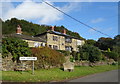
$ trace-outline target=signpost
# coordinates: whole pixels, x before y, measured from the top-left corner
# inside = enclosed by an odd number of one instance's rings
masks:
[[[21,57],[18,59],[23,61],[24,60],[29,60],[33,61],[32,73],[34,76],[34,61],[37,60],[37,57]]]

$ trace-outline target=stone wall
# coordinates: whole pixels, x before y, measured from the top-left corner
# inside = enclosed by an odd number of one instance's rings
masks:
[[[12,55],[11,54],[8,55],[9,56],[2,59],[2,65],[1,68],[0,68],[2,71],[14,71],[17,67],[23,66],[23,68],[25,68],[25,70],[31,70],[32,69],[32,66],[30,65],[30,61],[23,61],[22,63],[17,63],[12,61]],[[24,65],[24,66],[23,65]]]
[[[100,61],[93,63],[88,62],[90,61],[75,61],[75,66],[96,66],[105,65],[109,64],[109,65],[114,63],[116,62],[112,59],[108,59],[105,61]]]
[[[25,69],[26,70],[32,70],[32,61],[22,61],[21,63],[17,63],[12,61],[12,57],[10,53],[9,56],[2,59],[0,59],[0,63],[2,63],[2,66],[0,66],[0,70],[7,71],[14,71],[16,68],[21,67]],[[115,63],[116,62],[112,59],[108,59],[105,61],[100,61],[95,63],[91,63],[88,61],[75,61],[74,64],[76,66],[97,66],[111,64]],[[66,61],[69,61],[70,57],[71,56],[67,56],[66,59]],[[49,68],[54,68],[59,66],[49,66]],[[45,66],[46,68],[44,69],[47,69],[47,65]],[[59,68],[61,67],[60,65]]]
[[[13,71],[14,70],[14,66],[17,64],[12,61],[12,56],[7,56],[9,57],[4,57],[6,58],[2,59],[2,70],[5,71]]]

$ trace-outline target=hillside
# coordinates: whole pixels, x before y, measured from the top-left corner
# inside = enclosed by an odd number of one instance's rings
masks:
[[[2,33],[4,34],[8,34],[15,33],[16,32],[16,28],[18,24],[22,27],[23,34],[28,35],[32,35],[33,36],[44,32],[50,29],[50,26],[46,25],[41,25],[35,24],[31,22],[29,22],[25,20],[19,20],[16,18],[12,18],[11,20],[8,20],[4,21],[6,22],[2,21]],[[67,34],[72,36],[77,37],[81,39],[85,39],[78,34],[79,33],[73,32],[69,30],[63,26],[55,26],[55,31],[62,32],[63,29],[66,29],[67,30]]]

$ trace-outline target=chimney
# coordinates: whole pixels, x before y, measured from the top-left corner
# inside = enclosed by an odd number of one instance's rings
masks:
[[[52,26],[51,29],[51,31],[54,31],[54,26]]]
[[[66,34],[66,29],[64,29],[63,32],[63,34]]]
[[[17,27],[16,35],[17,34],[22,34],[21,28],[19,24]]]

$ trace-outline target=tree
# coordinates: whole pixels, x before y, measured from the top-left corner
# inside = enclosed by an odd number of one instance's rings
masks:
[[[120,46],[120,35],[118,35],[114,37],[114,41],[116,46]]]
[[[114,43],[115,44],[113,39],[111,38],[106,38],[102,37],[100,38],[99,39],[95,45],[101,49],[102,50],[108,50],[109,47],[111,51],[113,48]]]
[[[79,51],[81,60],[87,60],[91,62],[95,62],[101,60],[102,56],[102,54],[100,50],[96,47],[95,46],[86,44],[86,45],[81,46],[83,47],[79,47]]]
[[[87,41],[86,39],[86,43],[90,45],[95,45],[96,43],[96,41],[92,39],[88,39]]]
[[[21,26],[23,33],[24,34],[35,36],[36,35],[47,31],[48,29],[49,31],[51,26],[46,25],[42,25],[34,24],[31,22],[29,22],[25,20],[19,20],[16,18],[12,18],[11,20],[7,20],[4,22],[2,22],[2,33],[4,34],[8,34],[15,33],[16,32],[16,28],[18,24]],[[60,32],[62,32],[64,28],[65,29],[66,29],[68,35],[80,38],[80,39],[84,39],[78,34],[79,33],[73,32],[69,30],[63,26],[55,26],[55,31]]]
[[[8,38],[3,38],[2,43],[3,57],[2,55],[3,58],[7,56],[9,52],[11,53],[13,57],[13,61],[18,61],[20,56],[30,56],[31,54],[30,50],[28,46],[28,43],[20,39],[11,37],[6,37]]]

